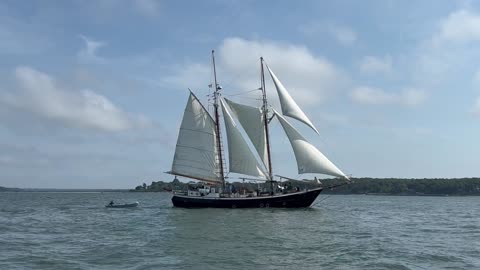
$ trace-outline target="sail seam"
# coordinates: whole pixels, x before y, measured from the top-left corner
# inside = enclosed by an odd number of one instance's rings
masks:
[[[185,130],[195,132],[206,134],[211,135],[215,135],[215,133],[212,133],[204,131],[200,131],[193,129],[184,128],[180,128],[181,130]]]
[[[179,165],[176,167],[182,167],[193,168],[198,169],[204,171],[209,171],[204,169],[205,168],[193,166],[183,165]]]
[[[198,150],[204,152],[210,152],[215,153],[216,151],[209,150],[201,148],[193,147],[194,146],[189,146],[177,144],[176,146],[179,147],[187,148],[192,149]]]

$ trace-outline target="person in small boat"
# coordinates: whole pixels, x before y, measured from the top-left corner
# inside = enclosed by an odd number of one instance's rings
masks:
[[[112,199],[109,204],[109,206],[113,206],[114,205],[114,201]]]

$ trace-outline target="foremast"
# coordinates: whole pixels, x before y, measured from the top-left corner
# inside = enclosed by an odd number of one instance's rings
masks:
[[[267,154],[268,177],[268,180],[271,181],[271,186],[273,192],[273,179],[272,164],[271,157],[270,142],[268,120],[268,103],[266,93],[265,81],[264,70],[264,61],[263,57],[260,57],[261,71],[261,87],[263,100],[263,104],[262,107],[264,124],[266,140]]]
[[[222,89],[217,82],[216,74],[216,70],[214,50],[212,50],[212,59],[214,78],[214,107],[215,121],[216,135],[217,153],[219,168],[219,176],[222,183],[223,188],[225,188],[225,181],[223,161],[222,152],[222,147],[220,131],[219,110],[219,98],[220,92],[218,92]]]

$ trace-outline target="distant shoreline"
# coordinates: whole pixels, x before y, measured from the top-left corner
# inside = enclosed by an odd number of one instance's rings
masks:
[[[78,192],[86,192],[84,193],[91,192],[127,192],[130,190],[128,189],[76,189],[46,188],[16,188],[0,187],[0,192]]]
[[[64,193],[104,193],[125,192],[146,193],[171,193],[171,191],[138,191],[126,189],[33,189],[11,188],[0,188],[0,193]],[[373,196],[405,196],[428,197],[476,197],[480,196],[480,195],[476,194],[469,194],[465,195],[459,194],[406,194],[384,193],[367,193],[363,194],[357,193],[322,193],[323,196],[328,195],[328,196],[332,195],[336,196],[337,195]]]
[[[345,185],[345,181],[341,179],[321,179],[324,188],[323,195],[360,195],[383,196],[433,196],[437,197],[448,196],[480,196],[480,178],[462,178],[450,179],[446,178],[428,179],[375,178],[351,178],[352,182]],[[78,189],[72,188],[12,188],[0,187],[0,192],[170,192],[173,190],[187,190],[189,183],[178,181],[180,180],[176,179],[171,182],[155,181],[148,185],[145,183],[137,186],[133,189],[94,189],[82,188]],[[289,180],[289,183],[302,189],[318,187],[318,183],[294,180]],[[233,182],[228,184],[234,185],[239,190],[246,190],[253,191],[259,187],[254,183]]]
[[[321,194],[340,194],[345,195],[356,194],[360,195],[411,196],[480,196],[480,178],[476,177],[470,178],[434,178],[414,179],[392,178],[351,178],[352,182],[345,184],[345,180],[332,178],[330,179],[320,179],[325,189]],[[161,192],[175,190],[187,190],[189,184],[176,179],[171,182],[155,181],[148,185],[145,183],[136,187],[130,191],[139,192]],[[288,182],[292,185],[302,189],[318,187],[318,183],[311,181],[288,180]],[[228,184],[235,185],[237,190],[244,190],[255,191],[258,187],[255,183],[233,182]]]

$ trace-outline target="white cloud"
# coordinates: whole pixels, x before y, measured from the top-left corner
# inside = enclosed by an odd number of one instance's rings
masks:
[[[85,45],[78,53],[77,56],[80,62],[83,63],[92,63],[97,64],[106,62],[104,61],[106,60],[102,58],[97,55],[97,51],[103,47],[106,46],[106,43],[101,41],[96,41],[92,39],[82,35],[78,36],[84,41]]]
[[[149,125],[149,121],[144,116],[128,114],[116,106],[109,100],[105,97],[87,89],[79,91],[69,91],[61,88],[53,78],[46,74],[29,67],[18,67],[15,71],[15,77],[20,86],[17,91],[12,91],[0,98],[0,102],[9,107],[23,112],[27,112],[36,117],[66,126],[88,129],[93,129],[105,131],[120,131],[138,127],[143,127]]]
[[[352,30],[346,27],[332,25],[329,27],[329,31],[341,44],[346,45],[350,45],[354,43],[357,39],[357,37],[356,33]]]
[[[313,55],[306,47],[267,41],[252,41],[239,38],[226,38],[220,46],[216,55],[217,69],[217,75],[219,82],[224,88],[224,95],[257,89],[260,87],[260,66],[259,59],[262,55],[266,62],[289,91],[293,98],[301,105],[306,106],[316,104],[327,99],[340,89],[345,89],[349,79],[329,61],[321,57]],[[206,89],[213,79],[213,73],[209,59],[205,57],[205,63],[188,63],[184,65],[175,67],[172,74],[161,78],[159,83],[173,88],[179,88]],[[276,97],[275,89],[267,71],[265,71],[268,94],[272,97]],[[261,93],[257,92],[257,97]]]
[[[403,104],[413,106],[418,105],[424,102],[427,96],[427,93],[423,90],[412,88],[407,88],[402,91],[400,96]]]
[[[361,63],[360,64],[360,70],[365,73],[388,73],[392,71],[392,60],[390,56],[386,55],[385,57],[381,58],[380,58],[373,56],[367,56],[363,58]]]
[[[159,15],[161,10],[160,9],[160,1],[154,0],[134,0],[134,5],[137,10],[142,14],[149,17],[155,17]]]
[[[381,89],[368,87],[361,86],[363,87],[358,87],[354,89],[351,93],[351,97],[355,102],[363,104],[374,104],[376,105],[381,104],[385,104],[390,103],[393,99],[393,95],[385,92]]]
[[[300,104],[307,105],[315,104],[324,100],[331,96],[334,92],[344,87],[347,80],[346,76],[331,63],[327,60],[321,57],[313,55],[306,47],[288,44],[279,43],[268,41],[252,41],[239,38],[229,38],[224,40],[220,48],[219,60],[221,65],[221,72],[233,76],[227,80],[237,87],[241,90],[251,90],[260,87],[259,64],[259,59],[262,55],[266,62],[286,87],[290,93]],[[269,85],[268,90],[273,91],[273,85]],[[266,80],[270,81],[268,73],[266,73]]]
[[[350,125],[350,119],[346,115],[336,114],[326,112],[322,112],[317,115],[320,120],[321,123],[329,125],[344,126],[346,126],[345,127]]]
[[[471,112],[475,117],[479,117],[480,119],[480,97],[477,97],[471,110]]]
[[[347,46],[353,44],[357,39],[357,35],[352,29],[345,26],[341,26],[333,23],[325,22],[313,22],[308,24],[300,26],[300,31],[304,33],[305,35],[310,36],[322,35],[322,34],[326,33],[332,36],[340,43]]]
[[[190,88],[193,90],[204,88],[210,83],[211,73],[211,67],[206,64],[193,63],[189,63],[182,66],[175,66],[172,75],[162,77],[159,81],[159,84],[163,86],[185,89]]]
[[[480,86],[480,69],[478,70],[474,73],[472,80],[472,82],[475,88],[476,86],[478,90]]]
[[[422,42],[415,53],[412,55],[413,63],[411,69],[412,75],[415,79],[417,84],[423,84],[423,87],[434,88],[438,88],[450,83],[452,80],[466,80],[465,74],[470,72],[474,65],[473,63],[480,61],[480,51],[476,48],[480,39],[480,15],[472,11],[465,9],[461,9],[450,13],[447,17],[438,21],[437,25],[438,29],[429,37]]]
[[[471,12],[467,10],[459,10],[452,13],[446,19],[442,21],[440,33],[438,34],[437,38],[443,40],[462,42],[476,41],[480,41],[480,16]]]
[[[354,89],[350,94],[353,101],[360,104],[369,105],[379,105],[394,104],[401,105],[414,106],[420,104],[425,100],[426,96],[425,91],[417,89],[409,88],[403,90],[397,93],[390,93],[378,88],[375,88],[363,86]]]

